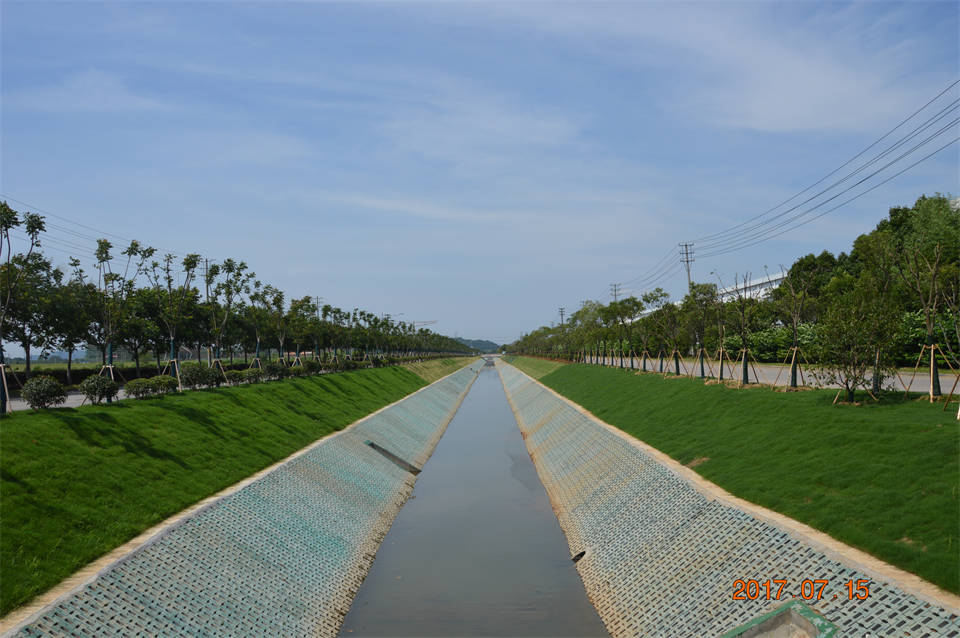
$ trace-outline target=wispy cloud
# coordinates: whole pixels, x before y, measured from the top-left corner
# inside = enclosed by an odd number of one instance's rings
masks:
[[[68,75],[58,83],[41,86],[27,87],[4,94],[4,102],[7,107],[29,110],[60,112],[68,112],[72,111],[114,113],[112,112],[166,110],[174,107],[170,104],[136,93],[130,89],[120,76],[95,69],[89,69]]]
[[[705,3],[674,5],[659,3],[515,3],[483,7],[482,13],[509,25],[521,20],[529,28],[571,40],[622,65],[661,70],[672,74],[661,100],[662,108],[681,111],[697,120],[725,126],[775,132],[871,130],[908,110],[932,86],[945,85],[956,68],[931,68],[924,43],[897,30],[904,7],[895,7],[878,14],[876,4],[868,8],[828,6],[796,18],[787,6],[760,4]]]
[[[321,196],[320,198],[329,202],[366,209],[428,219],[448,221],[467,222],[488,222],[505,221],[516,218],[516,214],[493,211],[470,210],[423,200],[414,200],[405,198],[383,197],[364,195],[341,194]]]

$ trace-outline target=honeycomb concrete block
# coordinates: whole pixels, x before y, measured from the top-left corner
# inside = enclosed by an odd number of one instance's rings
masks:
[[[355,595],[391,523],[413,489],[414,477],[365,443],[372,440],[419,468],[429,457],[482,365],[479,361],[335,435],[236,492],[217,501],[164,531],[158,537],[100,573],[94,581],[47,607],[7,635],[26,636],[336,636]]]
[[[586,553],[575,563],[591,599],[612,636],[702,637],[719,636],[802,595],[799,589],[804,580],[823,579],[830,583],[822,599],[802,601],[835,626],[840,637],[960,637],[960,621],[956,613],[916,597],[827,556],[786,531],[736,508],[708,498],[669,468],[512,366],[499,362],[498,369],[528,449],[566,535],[572,555]],[[733,582],[738,579],[786,579],[790,585],[786,599],[733,600]],[[844,582],[868,580],[869,598],[849,601]]]

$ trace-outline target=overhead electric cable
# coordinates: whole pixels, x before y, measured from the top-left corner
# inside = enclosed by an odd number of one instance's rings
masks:
[[[738,235],[758,230],[809,203],[852,178],[918,136],[924,131],[935,124],[950,112],[960,108],[960,100],[957,100],[952,108],[933,117],[897,142],[871,159],[852,172],[834,182],[829,186],[801,202],[763,221],[738,231]],[[714,238],[700,244],[701,248],[708,250],[728,241],[730,237],[720,237],[731,232],[729,230],[717,234]]]
[[[910,149],[852,185],[842,190],[807,210],[784,220],[771,227],[763,229],[749,236],[737,238],[737,242],[749,241],[761,237],[775,230],[800,219],[847,192],[855,188],[901,160],[948,130],[960,122],[960,118],[957,118]],[[798,224],[797,227],[813,220],[811,219]],[[723,246],[713,246],[713,248],[723,248]]]
[[[825,211],[807,220],[756,241],[735,245],[728,248],[703,255],[704,257],[721,255],[753,246],[769,239],[792,231],[829,213],[834,211],[868,193],[883,185],[959,141],[960,137],[956,137],[950,141],[904,168],[873,185],[869,188]]]
[[[696,238],[694,242],[706,241],[719,235],[729,233],[753,221],[757,220],[774,211],[815,187],[855,161],[860,157],[892,134],[941,97],[960,82],[960,79],[954,81],[923,105],[883,135],[844,163],[821,178],[817,181],[773,207],[738,224],[720,233],[711,234]]]
[[[16,198],[5,193],[0,193],[0,198],[25,206],[46,216],[53,217],[101,235],[100,239],[110,237],[128,242],[133,241],[131,238],[125,237],[117,234],[92,227],[63,216],[57,214]],[[177,257],[183,257],[184,255],[174,251],[166,250],[156,246],[158,252],[171,254]]]

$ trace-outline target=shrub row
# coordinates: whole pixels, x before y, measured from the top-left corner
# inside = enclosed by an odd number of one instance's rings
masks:
[[[326,372],[352,370],[367,367],[380,367],[402,363],[405,358],[397,357],[383,357],[367,361],[340,359],[332,365],[323,366],[319,361],[304,360],[301,365],[289,366],[277,361],[268,363],[262,368],[238,369],[234,367],[221,372],[220,368],[209,367],[194,363],[181,364],[180,379],[184,387],[192,389],[200,387],[218,387],[225,381],[231,385],[313,375]],[[24,385],[21,394],[31,408],[38,410],[62,404],[66,401],[66,392],[63,384],[52,375],[42,374],[31,377]],[[127,397],[139,399],[170,393],[178,389],[177,379],[167,375],[159,375],[149,378],[135,378],[125,382],[124,389]],[[78,387],[81,393],[93,404],[117,398],[120,388],[119,384],[106,375],[95,374],[85,377]]]

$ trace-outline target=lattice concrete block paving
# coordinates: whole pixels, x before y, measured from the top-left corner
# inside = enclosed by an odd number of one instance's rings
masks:
[[[837,636],[866,637],[960,637],[960,620],[955,609],[948,609],[900,590],[896,585],[876,579],[835,557],[829,557],[804,538],[729,505],[710,498],[664,464],[512,366],[498,362],[498,370],[532,458],[567,538],[572,556],[585,551],[576,565],[590,598],[613,636],[706,637],[728,633],[784,604],[784,600],[733,600],[733,582],[738,579],[787,579],[790,596],[802,597],[799,588],[805,579],[825,579],[833,589],[820,600],[804,600],[814,614],[836,627]],[[850,601],[842,583],[867,579],[870,597],[862,601]]]
[[[100,573],[94,581],[62,598],[8,633],[19,636],[335,636],[386,532],[414,487],[414,476],[365,443],[372,441],[419,468],[429,457],[482,365],[479,361],[331,437],[250,484],[177,523],[144,546]]]

